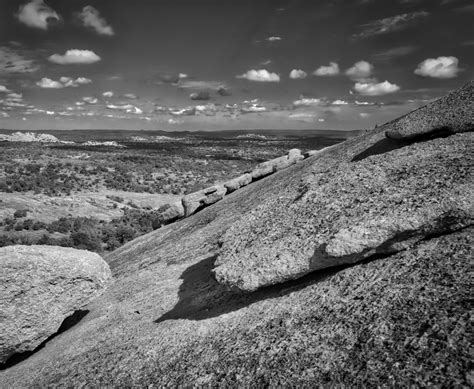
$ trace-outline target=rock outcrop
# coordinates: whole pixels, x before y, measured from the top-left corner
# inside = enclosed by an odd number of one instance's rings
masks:
[[[193,214],[197,211],[205,206],[212,204],[222,199],[225,195],[227,190],[225,186],[221,185],[216,185],[197,192],[192,193],[187,195],[182,198],[182,202],[184,209],[184,216],[188,217]]]
[[[12,355],[33,350],[46,339],[57,331],[64,319],[90,302],[102,292],[111,279],[111,272],[106,262],[97,254],[83,250],[49,246],[10,246],[0,248],[0,363],[4,363]]]
[[[4,387],[118,386],[123,387],[201,386],[220,387],[236,386],[303,387],[472,387],[472,326],[470,316],[472,293],[473,227],[467,226],[472,213],[472,132],[429,138],[388,142],[384,133],[392,128],[394,121],[325,150],[240,189],[196,213],[129,242],[106,257],[116,280],[89,308],[88,319],[48,342],[47,346],[20,363],[0,372],[0,381]],[[234,293],[228,286],[241,288],[243,271],[251,271],[260,286],[261,274],[271,281],[293,279],[248,293]],[[350,264],[318,270],[296,279],[293,270],[299,265],[300,276],[308,271],[308,260],[314,257],[332,264],[350,257]],[[227,269],[221,285],[212,274],[218,269]]]
[[[375,254],[385,254],[407,248],[425,237],[465,227],[472,223],[474,212],[472,202],[473,194],[471,170],[473,162],[468,156],[470,149],[469,143],[474,140],[472,134],[452,136],[448,141],[435,140],[429,144],[414,144],[394,151],[382,157],[375,157],[355,163],[342,163],[323,174],[307,174],[301,179],[299,193],[293,198],[285,198],[262,204],[254,209],[244,218],[232,225],[221,238],[221,247],[214,272],[218,281],[232,288],[247,291],[297,278],[315,270],[359,261]]]
[[[471,131],[474,129],[474,81],[471,81],[460,89],[447,95],[446,97],[412,112],[405,116],[394,121],[390,127],[386,132],[386,136],[393,139],[407,139],[427,137],[445,136],[456,133]]]

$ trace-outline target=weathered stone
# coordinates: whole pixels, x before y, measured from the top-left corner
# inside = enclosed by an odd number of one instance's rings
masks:
[[[227,191],[227,188],[223,185],[218,185],[214,186],[215,190],[207,194],[205,199],[204,200],[204,204],[206,205],[210,205],[218,201],[223,199]]]
[[[214,203],[220,200],[225,196],[227,189],[222,185],[216,185],[187,195],[182,198],[182,205],[183,203],[185,218],[193,214],[198,210],[203,207]]]
[[[447,135],[457,133],[471,131],[474,129],[474,81],[470,81],[460,89],[432,103],[410,113],[389,123],[390,129],[386,131],[386,137],[394,139],[408,139],[420,137],[426,137],[437,136],[437,134]]]
[[[273,167],[273,165],[269,160],[258,165],[257,166],[251,173],[252,179],[254,181],[269,175],[273,173],[274,172]]]
[[[162,221],[163,224],[166,224],[176,220],[183,217],[185,213],[182,201],[171,204],[167,209],[161,213],[160,213],[159,217]]]
[[[252,175],[247,173],[228,181],[223,184],[227,188],[227,192],[230,193],[244,186],[248,185],[252,180]]]
[[[184,196],[182,199],[182,204],[184,208],[185,213],[185,217],[187,217],[195,213],[196,211],[197,210],[203,206],[204,201],[206,197],[205,191],[201,189],[201,191],[194,192]]]
[[[111,272],[106,262],[97,254],[83,250],[50,246],[10,246],[0,248],[0,362],[5,362],[11,355],[33,350],[51,335],[57,331],[64,319],[90,302],[102,292],[111,279]]]
[[[471,225],[474,213],[472,203],[472,181],[468,172],[472,161],[467,156],[472,154],[470,147],[474,135],[470,133],[421,143],[417,143],[354,163],[341,163],[321,175],[307,174],[300,183],[300,194],[294,197],[261,204],[231,226],[221,238],[221,247],[214,271],[217,281],[233,289],[247,291],[297,278],[315,270],[359,261],[375,254],[384,254],[405,249],[428,236],[444,233]]]
[[[288,160],[294,163],[295,163],[305,158],[304,157],[302,154],[300,149],[291,149],[288,153]]]

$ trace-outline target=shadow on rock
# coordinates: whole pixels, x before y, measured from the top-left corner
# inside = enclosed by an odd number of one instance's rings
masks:
[[[81,321],[89,312],[89,310],[77,310],[71,315],[65,318],[58,330],[58,331],[45,340],[37,347],[33,350],[15,354],[10,357],[6,362],[0,365],[0,370],[4,370],[13,366],[25,360],[32,355],[44,348],[46,344],[57,336],[63,333]]]
[[[155,320],[155,324],[168,320],[184,319],[193,320],[202,320],[214,317],[237,310],[259,301],[271,298],[284,296],[292,292],[297,291],[315,283],[321,282],[349,265],[334,267],[311,273],[298,279],[263,288],[251,293],[239,293],[230,291],[215,280],[212,273],[217,256],[211,256],[185,270],[180,277],[183,281],[178,292],[179,300],[174,308]]]

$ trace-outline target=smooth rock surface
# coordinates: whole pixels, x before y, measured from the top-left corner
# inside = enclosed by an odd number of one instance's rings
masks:
[[[0,247],[0,362],[4,363],[11,355],[33,350],[51,335],[57,331],[64,319],[80,308],[85,306],[102,293],[111,279],[111,272],[106,262],[96,253],[69,248],[49,246],[19,246]]]
[[[472,149],[469,145],[474,140],[473,133],[411,145],[385,154],[373,156],[359,162],[341,163],[323,174],[305,174],[300,183],[300,194],[292,198],[263,203],[254,209],[244,218],[232,225],[221,238],[221,246],[214,271],[218,282],[236,290],[249,291],[297,278],[315,270],[359,261],[375,254],[384,254],[405,249],[425,237],[469,226],[474,216],[472,201],[474,191],[470,172],[473,166]]]
[[[392,122],[390,129],[386,131],[386,137],[393,139],[408,139],[426,136],[436,136],[436,133],[447,135],[454,133],[466,132],[474,130],[474,81],[470,81],[459,90],[453,92],[429,105],[425,106],[406,115]]]

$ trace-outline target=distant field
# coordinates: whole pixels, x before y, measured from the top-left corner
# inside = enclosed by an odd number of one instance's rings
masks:
[[[252,169],[258,163],[283,155],[294,147],[305,151],[323,148],[342,141],[358,132],[315,130],[294,131],[274,130],[203,132],[183,132],[111,130],[38,131],[31,134],[20,134],[21,142],[17,141],[14,130],[0,130],[11,141],[0,141],[0,246],[12,244],[56,244],[98,251],[113,250],[133,238],[153,229],[154,212],[161,206],[177,200],[182,196],[237,176]],[[37,142],[39,138],[48,142]]]

